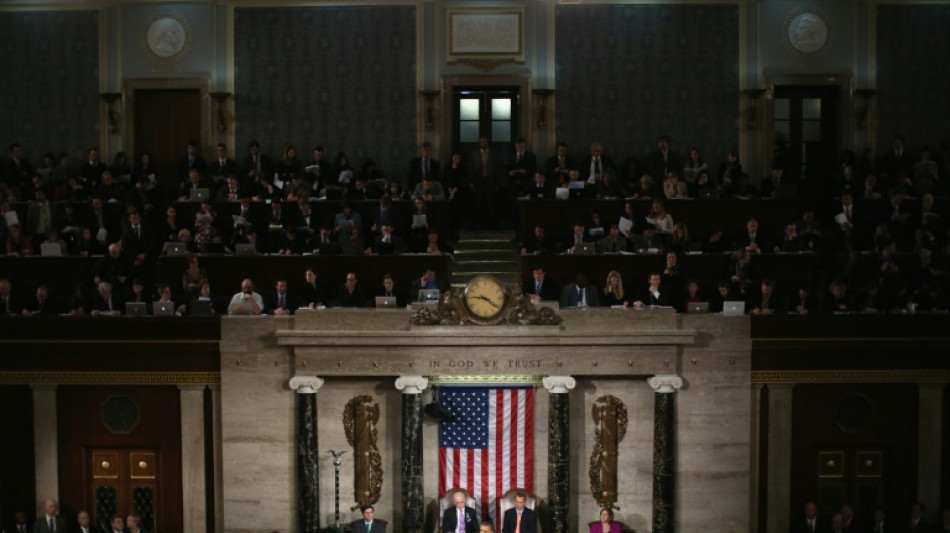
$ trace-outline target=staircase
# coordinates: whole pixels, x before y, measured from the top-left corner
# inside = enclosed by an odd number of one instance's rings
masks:
[[[455,264],[452,269],[451,280],[452,287],[462,287],[476,275],[492,275],[515,290],[521,282],[520,261],[520,252],[513,242],[514,232],[510,231],[463,231],[460,240],[455,247]]]

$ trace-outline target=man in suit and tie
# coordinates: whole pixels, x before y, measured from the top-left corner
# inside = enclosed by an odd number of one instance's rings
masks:
[[[828,530],[824,522],[818,515],[817,504],[813,501],[809,501],[805,503],[803,516],[794,520],[790,529],[791,533],[826,533]]]
[[[288,282],[284,279],[278,279],[275,285],[275,291],[264,296],[264,309],[263,314],[279,316],[293,315],[297,309],[301,306],[300,298],[295,294],[288,291]]]
[[[431,181],[436,181],[440,180],[440,167],[438,162],[431,157],[432,147],[431,142],[425,141],[420,146],[420,156],[413,159],[410,164],[408,176],[407,189],[412,190],[421,182],[427,178]]]
[[[537,165],[537,159],[535,154],[526,150],[526,143],[525,139],[519,137],[515,142],[515,152],[508,162],[507,169],[508,185],[512,193],[517,193],[523,190],[538,170]]]
[[[385,533],[386,529],[385,523],[374,519],[374,507],[371,505],[366,505],[361,508],[363,518],[352,522],[351,527],[352,533]]]
[[[29,533],[29,529],[27,523],[26,515],[24,511],[17,511],[14,516],[14,522],[13,526],[12,533]]]
[[[222,184],[226,178],[233,176],[236,177],[238,172],[236,162],[228,156],[227,146],[220,142],[216,147],[216,157],[208,166],[208,175],[214,180],[215,184]]]
[[[91,524],[89,512],[82,510],[77,515],[77,521],[78,525],[73,529],[73,533],[100,533],[101,529],[98,527]]]
[[[442,518],[442,529],[443,533],[475,533],[478,529],[480,524],[476,510],[466,506],[466,494],[460,491],[453,494],[453,507],[446,509]]]
[[[535,173],[533,182],[524,190],[524,194],[531,200],[542,199],[554,199],[556,194],[556,190],[553,183],[549,183],[545,175],[540,172]]]
[[[553,282],[546,279],[546,272],[543,267],[538,266],[533,269],[533,279],[524,283],[522,289],[523,293],[532,301],[539,301],[556,300],[558,293],[557,288]]]
[[[661,290],[661,277],[659,273],[651,273],[649,276],[649,284],[647,289],[640,299],[634,302],[634,307],[638,309],[655,306],[671,306],[672,302],[670,296],[669,291]]]
[[[599,290],[595,287],[590,287],[586,274],[578,274],[575,282],[565,286],[562,293],[560,303],[560,307],[597,307],[600,305],[599,296]]]
[[[207,175],[207,166],[204,160],[198,153],[198,145],[196,141],[189,141],[186,146],[186,154],[179,160],[177,175],[180,183],[187,181],[190,171],[195,170],[202,176]]]
[[[58,504],[55,500],[47,499],[44,505],[44,515],[38,517],[33,530],[34,533],[68,533],[68,528],[66,519],[58,514]]]
[[[683,164],[677,155],[670,150],[670,139],[668,135],[663,134],[658,136],[657,141],[657,150],[651,153],[649,157],[648,166],[649,174],[658,180],[664,179],[670,171],[674,172],[678,175],[682,172]]]
[[[511,509],[506,510],[504,514],[503,521],[502,533],[537,533],[537,515],[534,510],[526,507],[526,503],[527,495],[522,491],[516,491],[514,498],[515,506]]]
[[[474,196],[473,201],[473,230],[478,223],[485,224],[493,224],[495,229],[499,229],[497,204],[501,184],[498,175],[499,161],[495,151],[491,149],[488,137],[482,135],[479,140],[479,146],[471,154],[469,160],[469,177],[473,187]]]

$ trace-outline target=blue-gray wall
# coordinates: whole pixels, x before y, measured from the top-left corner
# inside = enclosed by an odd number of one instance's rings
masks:
[[[67,151],[74,156],[81,156],[89,146],[98,144],[100,100],[98,94],[98,10],[79,10],[78,11],[0,12],[0,51],[4,63],[0,84],[0,140],[3,158],[7,156],[9,142],[19,142],[34,166],[41,162],[43,153]]]
[[[342,150],[358,170],[366,158],[372,158],[388,177],[402,177],[415,150],[416,112],[416,14],[414,6],[367,6],[363,7],[235,8],[235,83],[236,145],[242,158],[248,140],[258,138],[265,153],[279,155],[286,144],[296,145],[301,161],[308,162],[312,146],[321,144],[330,156]]]
[[[739,65],[738,6],[690,5],[564,5],[557,8],[556,19],[557,133],[559,140],[569,142],[575,155],[586,155],[589,142],[598,140],[616,160],[631,155],[641,157],[656,146],[655,137],[664,132],[672,137],[674,150],[684,155],[690,145],[698,146],[710,166],[724,159],[726,151],[738,145]]]
[[[879,153],[889,148],[895,134],[904,134],[909,149],[915,152],[923,145],[928,145],[934,153],[940,140],[950,140],[950,69],[947,65],[950,60],[950,39],[947,32],[950,27],[950,5],[883,5],[877,7],[877,87],[876,102],[878,121],[877,135]]]

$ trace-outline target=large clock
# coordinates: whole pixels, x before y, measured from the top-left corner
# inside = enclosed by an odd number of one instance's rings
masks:
[[[508,289],[496,278],[489,276],[477,276],[468,283],[463,292],[463,302],[468,312],[473,319],[483,321],[490,321],[499,317],[506,306],[509,295]]]

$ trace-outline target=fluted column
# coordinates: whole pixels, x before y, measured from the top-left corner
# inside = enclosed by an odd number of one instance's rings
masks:
[[[675,397],[674,393],[684,384],[682,378],[674,374],[665,374],[651,377],[647,381],[655,392],[654,427],[654,458],[652,532],[657,533],[672,533],[674,529],[675,477]]]
[[[541,381],[548,391],[550,400],[548,442],[548,499],[554,524],[554,533],[565,533],[569,531],[567,518],[570,492],[570,438],[569,393],[577,384],[572,376],[548,376]]]
[[[306,533],[316,533],[319,528],[319,474],[318,463],[317,412],[316,393],[325,381],[317,376],[296,376],[290,379],[289,387],[297,393],[297,466],[298,518],[299,522],[297,530]]]
[[[395,387],[403,393],[402,398],[402,498],[403,516],[401,532],[414,533],[422,531],[424,516],[423,487],[422,424],[422,393],[428,385],[428,381],[424,376],[413,375],[398,377],[395,382]]]

